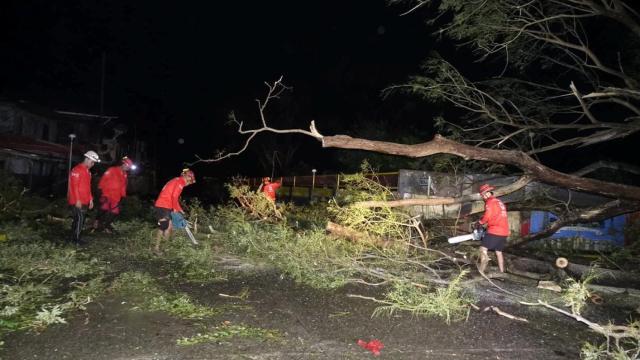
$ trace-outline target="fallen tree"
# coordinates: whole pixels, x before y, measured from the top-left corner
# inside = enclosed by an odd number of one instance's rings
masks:
[[[509,269],[515,270],[515,275],[519,271],[523,271],[554,276],[564,277],[569,276],[576,279],[582,279],[589,275],[593,275],[593,280],[590,280],[593,284],[623,289],[626,288],[640,289],[640,279],[637,274],[624,271],[590,266],[571,262],[563,269],[559,269],[555,266],[552,259],[537,259],[530,257],[526,257],[507,254],[505,256],[507,260]]]
[[[269,126],[264,112],[267,104],[287,89],[281,78],[271,84],[267,84],[268,92],[263,101],[258,100],[261,127],[250,129],[244,129],[244,123],[231,116],[232,120],[238,127],[238,133],[247,136],[244,145],[236,152],[220,152],[213,158],[198,158],[197,162],[218,162],[243,153],[255,137],[261,133],[290,134],[302,134],[320,141],[324,148],[333,148],[367,150],[379,153],[417,158],[440,154],[456,155],[466,160],[478,160],[518,167],[524,172],[523,176],[512,184],[497,190],[497,195],[504,195],[522,188],[531,181],[537,181],[569,189],[586,192],[616,199],[597,207],[585,209],[570,209],[563,214],[558,214],[560,219],[541,232],[522,239],[519,243],[526,243],[552,234],[561,227],[571,223],[590,222],[640,210],[640,187],[603,181],[560,172],[543,165],[521,150],[510,150],[487,149],[464,144],[436,135],[433,140],[419,144],[403,144],[355,138],[344,135],[325,136],[318,131],[314,121],[311,121],[309,130],[299,129],[278,129]],[[374,207],[395,207],[419,205],[446,205],[480,200],[478,193],[454,198],[440,198],[366,201],[357,203],[352,206],[363,208]]]

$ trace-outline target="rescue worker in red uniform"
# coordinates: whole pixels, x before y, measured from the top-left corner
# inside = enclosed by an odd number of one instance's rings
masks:
[[[154,251],[157,255],[161,254],[160,246],[162,239],[168,240],[171,235],[172,228],[171,219],[171,212],[177,212],[185,214],[180,204],[180,196],[184,187],[196,183],[195,174],[190,169],[183,169],[180,176],[172,179],[163,187],[155,203],[156,216],[159,230],[158,231]]]
[[[274,202],[276,201],[276,193],[277,189],[281,187],[282,183],[282,178],[277,182],[271,182],[271,178],[269,177],[264,177],[263,182],[261,186],[261,190],[265,196],[269,199]]]
[[[101,230],[111,234],[113,230],[111,224],[120,213],[120,202],[122,198],[126,197],[128,172],[131,171],[134,165],[132,160],[125,156],[123,157],[119,166],[113,166],[108,168],[103,175],[99,182],[98,187],[101,191],[99,213],[94,224],[94,230]]]
[[[74,167],[70,172],[68,182],[68,202],[72,207],[72,214],[73,218],[72,225],[72,241],[77,244],[82,244],[81,235],[84,225],[87,209],[92,209],[94,205],[91,189],[91,174],[89,170],[100,161],[98,154],[93,151],[89,151],[84,154],[84,160]]]
[[[480,269],[483,273],[489,260],[487,252],[490,250],[495,252],[500,272],[504,272],[504,263],[503,250],[510,232],[506,207],[502,201],[495,197],[492,192],[495,188],[488,184],[484,184],[479,187],[479,192],[485,203],[485,213],[478,223],[486,228],[485,234],[482,239],[482,243],[480,248],[481,256]]]

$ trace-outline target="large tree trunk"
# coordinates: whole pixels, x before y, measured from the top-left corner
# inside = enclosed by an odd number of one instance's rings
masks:
[[[447,205],[464,203],[482,200],[479,194],[478,193],[457,197],[436,197],[412,199],[408,199],[387,201],[365,201],[354,203],[353,207],[369,208],[378,207],[392,207],[415,206]],[[526,186],[531,180],[529,176],[522,176],[517,181],[510,185],[498,188],[494,192],[494,196],[501,196],[509,194],[518,190]]]
[[[592,281],[593,284],[618,287],[621,288],[629,288],[640,289],[640,278],[637,273],[628,272],[617,270],[600,268],[596,268],[586,265],[571,263],[563,269],[567,274],[574,278],[579,280],[592,271],[596,276]],[[542,274],[551,274],[555,273],[559,270],[553,265],[553,261],[548,261],[516,256],[515,255],[505,254],[508,264],[509,269],[514,269],[517,271],[523,271]]]
[[[464,144],[436,135],[432,141],[418,144],[409,145],[355,138],[346,135],[324,136],[320,135],[315,137],[322,141],[322,146],[328,148],[335,148],[365,150],[386,154],[417,158],[443,153],[456,155],[466,159],[478,160],[516,166],[530,175],[536,180],[570,189],[598,194],[608,197],[640,201],[640,188],[623,184],[619,184],[571,175],[554,170],[541,164],[526,154],[520,151],[487,149]],[[316,128],[312,126],[312,132]]]

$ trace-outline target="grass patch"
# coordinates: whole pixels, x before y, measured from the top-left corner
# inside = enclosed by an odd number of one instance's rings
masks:
[[[86,305],[102,294],[105,288],[104,277],[109,265],[97,258],[78,251],[74,246],[56,244],[46,239],[50,231],[45,224],[39,224],[37,230],[23,223],[5,223],[0,228],[0,232],[7,235],[8,240],[0,243],[0,337],[7,332],[24,329],[44,330],[48,325],[64,323],[67,312],[78,309],[84,310]]]
[[[194,345],[202,343],[207,343],[214,342],[218,343],[229,339],[238,337],[247,338],[258,341],[280,341],[284,338],[279,331],[275,330],[258,328],[245,325],[222,325],[210,329],[205,332],[196,334],[195,336],[182,338],[177,340],[177,344],[183,346]]]
[[[133,309],[145,311],[157,311],[166,313],[172,316],[184,319],[201,319],[214,317],[232,309],[247,309],[247,306],[232,305],[228,305],[217,307],[210,307],[197,304],[186,294],[171,294],[161,289],[156,282],[150,275],[139,272],[127,272],[120,275],[113,283],[112,289],[126,295],[134,305]]]

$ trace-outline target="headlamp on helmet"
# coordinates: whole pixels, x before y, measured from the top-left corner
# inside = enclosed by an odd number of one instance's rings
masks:
[[[195,183],[196,182],[195,175],[193,171],[187,168],[185,168],[184,170],[183,168],[181,175],[191,183]]]

